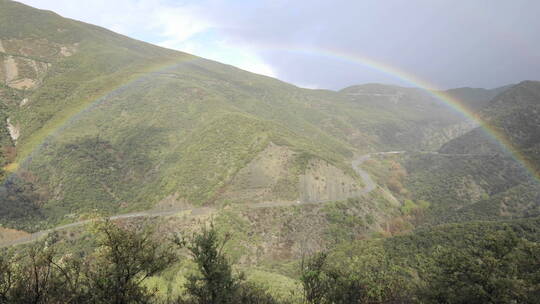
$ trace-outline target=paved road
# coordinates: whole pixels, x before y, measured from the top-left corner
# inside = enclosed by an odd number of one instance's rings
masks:
[[[108,218],[112,220],[135,218],[142,217],[161,217],[174,215],[182,212],[189,211],[193,215],[206,214],[216,210],[215,208],[205,207],[197,208],[180,208],[165,210],[152,210],[116,215]],[[372,179],[368,173],[360,167],[365,161],[376,155],[395,154],[404,153],[404,151],[391,151],[387,152],[380,152],[359,156],[352,161],[352,167],[362,180],[365,186],[353,196],[358,196],[365,195],[376,189],[377,185]],[[80,226],[90,223],[92,219],[80,221],[33,233],[27,237],[21,238],[0,244],[0,247],[5,247],[33,242],[34,241],[52,232]],[[284,207],[296,205],[309,204],[319,204],[334,201],[332,200],[321,200],[312,202],[290,201],[279,201],[263,202],[246,206],[254,209],[262,208]]]

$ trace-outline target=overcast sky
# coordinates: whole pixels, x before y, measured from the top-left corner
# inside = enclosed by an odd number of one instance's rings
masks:
[[[131,37],[234,65],[254,72],[271,76],[305,87],[338,89],[354,84],[377,82],[414,85],[394,76],[396,69],[441,88],[468,86],[490,88],[529,79],[540,80],[540,0],[291,0],[24,0],[20,2],[36,7],[52,10],[64,16],[102,26]]]

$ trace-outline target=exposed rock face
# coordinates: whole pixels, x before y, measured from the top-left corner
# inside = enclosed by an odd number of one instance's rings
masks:
[[[297,172],[293,164],[297,153],[284,146],[278,146],[272,143],[245,167],[239,171],[223,195],[223,198],[229,198],[240,201],[251,202],[293,201],[312,202],[343,200],[356,195],[362,187],[354,178],[348,175],[340,169],[320,159],[311,159],[305,172]]]
[[[357,181],[352,177],[348,175],[340,169],[322,160],[311,160],[304,175],[301,175],[299,183],[300,191],[300,200],[304,202],[330,201],[339,200],[343,200],[355,195],[361,188]]]
[[[45,75],[48,69],[47,63],[41,62],[27,58],[12,56],[5,56],[3,62],[3,67],[0,71],[0,77],[6,85],[15,89],[32,89],[38,86]]]
[[[62,45],[50,42],[45,39],[11,39],[0,41],[0,81],[12,88],[21,90],[28,89],[33,89],[39,86],[48,71],[54,62],[66,57],[69,57],[76,53],[78,44],[68,45]]]
[[[15,143],[20,136],[20,129],[12,124],[9,118],[7,120],[7,126],[10,136]]]
[[[9,84],[10,83],[18,78],[18,69],[17,64],[13,56],[7,56],[4,60],[4,78],[5,82]]]
[[[69,57],[73,55],[75,51],[75,47],[61,46],[60,49],[60,54],[65,57]]]
[[[233,198],[242,201],[258,202],[276,200],[284,197],[276,190],[276,187],[280,181],[286,180],[290,172],[288,172],[289,167],[288,165],[291,161],[295,153],[285,146],[280,146],[270,143],[270,145],[245,167],[238,172],[224,196]],[[290,199],[297,197],[296,185],[290,185],[296,195]],[[288,182],[294,182],[294,179]]]

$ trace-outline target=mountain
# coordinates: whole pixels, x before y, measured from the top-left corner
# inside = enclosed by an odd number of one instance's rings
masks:
[[[540,119],[537,114],[540,110],[540,82],[536,81],[525,81],[508,89],[493,99],[480,113],[483,121],[498,134],[508,140],[509,144],[526,157],[533,164],[539,164],[540,142],[538,135],[540,131]],[[497,143],[482,130],[478,128],[461,137],[447,143],[441,149],[441,153],[456,153],[467,154],[480,153],[505,153]]]
[[[508,85],[504,86],[491,89],[477,88],[464,87],[460,88],[456,88],[443,91],[446,94],[452,97],[456,100],[460,101],[462,106],[472,112],[477,112],[487,106],[491,100],[501,93],[512,87],[514,85]]]
[[[413,155],[404,162],[409,174],[407,186],[417,199],[423,199],[435,203],[427,220],[432,224],[448,222],[524,217],[539,215],[540,191],[537,180],[529,171],[537,173],[540,163],[539,127],[540,123],[537,116],[540,105],[540,82],[532,81],[525,81],[507,89],[492,99],[478,114],[491,131],[491,136],[480,126],[444,144],[437,153]],[[521,154],[526,161],[526,165],[516,159],[515,153]],[[513,148],[509,150],[501,145],[501,138]],[[492,134],[497,134],[497,140]]]
[[[392,150],[431,150],[439,147],[444,143],[474,128],[475,122],[467,120],[460,114],[451,110],[439,100],[434,97],[430,92],[416,88],[411,88],[379,84],[366,84],[347,87],[339,92],[363,108],[367,115],[366,119],[371,119],[370,124],[359,127],[364,130],[369,130],[377,136],[377,140],[382,143],[385,148]],[[463,104],[480,104],[485,94],[455,94]],[[488,90],[478,89],[470,90],[483,92]],[[455,91],[462,92],[461,88]]]
[[[368,125],[360,126],[364,130],[370,130],[384,146],[389,149],[418,150],[438,150],[443,144],[472,130],[478,126],[477,122],[469,119],[465,119],[461,114],[450,110],[441,101],[436,99],[433,95],[439,93],[450,96],[471,114],[480,111],[496,96],[512,86],[505,86],[493,89],[473,88],[457,88],[444,91],[436,91],[432,92],[419,89],[372,83],[352,86],[343,89],[339,92],[363,107],[373,121]]]
[[[358,97],[351,87],[340,92],[304,89],[267,77],[250,73],[233,67],[131,39],[99,27],[60,17],[55,13],[39,10],[12,1],[0,0],[0,75],[1,117],[5,123],[0,132],[5,181],[0,189],[0,216],[2,224],[31,230],[72,221],[91,213],[115,214],[154,208],[179,208],[185,206],[218,206],[222,204],[259,202],[343,200],[354,195],[363,182],[349,164],[354,155],[371,151],[413,148],[424,137],[417,134],[422,124],[428,123],[432,132],[465,119],[418,90],[395,87],[384,88],[398,92],[404,107],[393,109],[393,97]]]

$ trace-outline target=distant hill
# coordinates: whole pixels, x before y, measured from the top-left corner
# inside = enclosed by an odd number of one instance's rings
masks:
[[[367,118],[372,121],[360,128],[364,130],[370,130],[384,146],[389,149],[416,150],[431,149],[469,130],[473,127],[462,115],[454,111],[426,92],[419,89],[379,84],[366,84],[347,87],[339,92],[364,109]]]
[[[540,110],[540,82],[536,81],[525,81],[514,86],[495,97],[480,113],[483,120],[501,136],[508,140],[515,149],[529,158],[531,163],[537,165],[537,170],[540,163],[540,119],[538,114]],[[480,153],[505,153],[497,143],[481,129],[477,128],[462,136],[445,144],[441,149],[441,153],[459,153],[463,154]]]
[[[409,172],[408,186],[416,197],[435,202],[432,217],[428,220],[434,224],[445,222],[520,217],[539,215],[540,197],[540,189],[537,182],[506,148],[502,146],[500,141],[479,127],[461,136],[454,139],[443,145],[438,154],[417,155],[408,159],[405,164]],[[540,167],[540,121],[538,115],[540,104],[540,82],[532,81],[525,81],[505,90],[490,101],[479,113],[480,117],[502,138],[529,161],[527,166],[534,171]]]
[[[490,101],[498,95],[508,89],[514,85],[508,85],[492,89],[474,88],[466,87],[450,89],[443,92],[450,95],[456,100],[460,101],[462,106],[468,109],[473,112],[477,112],[479,111],[489,104]]]

